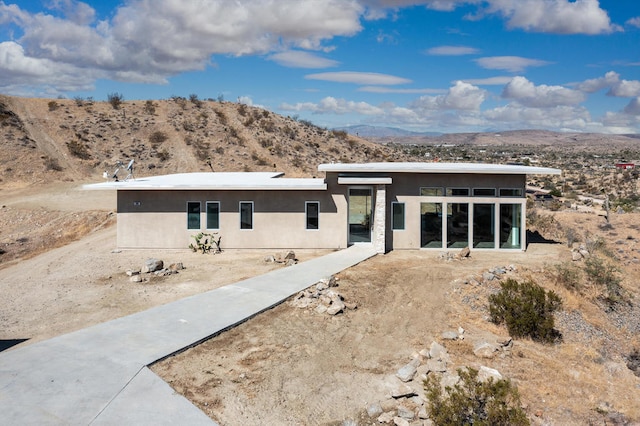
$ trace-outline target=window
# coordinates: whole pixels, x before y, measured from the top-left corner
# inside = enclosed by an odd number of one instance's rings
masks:
[[[522,197],[522,189],[520,188],[501,188],[499,193],[501,197]]]
[[[305,202],[306,224],[306,230],[319,230],[319,202],[315,201]]]
[[[442,213],[442,203],[420,203],[421,223],[421,248],[442,248],[442,238],[443,232],[442,228],[443,224]]]
[[[420,190],[420,195],[423,196],[443,196],[444,194],[443,188],[439,187],[421,187]]]
[[[469,194],[469,189],[467,188],[447,188],[446,196],[468,196]]]
[[[240,214],[240,229],[249,230],[253,229],[253,202],[240,202],[240,208],[239,206]]]
[[[473,204],[473,248],[495,248],[495,204]]]
[[[206,202],[206,229],[219,229],[220,225],[219,223],[220,215],[220,202]]]
[[[502,204],[500,207],[500,248],[515,249],[522,249],[521,232],[522,208],[520,204]]]
[[[405,230],[405,203],[397,202],[392,202],[392,230]]]
[[[200,229],[200,209],[201,207],[200,202],[187,202],[187,229]]]
[[[482,196],[492,196],[492,197],[496,195],[496,189],[494,188],[474,188],[473,191],[473,196],[477,197]]]

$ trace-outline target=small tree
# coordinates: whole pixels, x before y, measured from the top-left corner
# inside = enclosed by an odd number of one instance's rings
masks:
[[[424,382],[425,394],[428,400],[427,409],[431,420],[437,425],[463,425],[510,426],[529,425],[530,423],[521,407],[519,394],[516,387],[508,380],[502,379],[494,381],[492,377],[485,381],[478,380],[478,369],[457,369],[460,381],[452,387],[448,386],[443,389],[439,378],[431,373]]]
[[[553,291],[546,291],[540,286],[531,281],[520,283],[514,279],[510,278],[501,283],[501,292],[489,296],[489,308],[491,321],[497,324],[505,323],[510,335],[515,338],[524,337],[529,337],[536,341],[547,343],[554,342],[560,338],[560,333],[554,329],[554,312],[561,308],[562,302],[559,296]]]
[[[107,95],[107,99],[113,108],[114,109],[119,109],[124,100],[124,96],[119,93],[115,92]]]

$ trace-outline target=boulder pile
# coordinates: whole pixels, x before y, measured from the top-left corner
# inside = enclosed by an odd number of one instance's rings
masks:
[[[152,274],[155,276],[166,276],[176,274],[181,270],[186,269],[181,262],[173,263],[165,268],[163,260],[152,258],[148,258],[140,268],[134,268],[126,270],[126,274],[129,278],[130,282],[138,283],[147,280],[143,276],[143,274]]]
[[[290,305],[297,308],[313,309],[317,313],[332,315],[336,315],[343,312],[348,309],[353,310],[357,309],[357,304],[345,301],[343,296],[334,289],[338,286],[338,279],[334,276],[330,276],[322,279],[316,284],[300,292],[291,300]]]
[[[294,251],[288,250],[289,251],[279,252],[273,255],[269,255],[265,256],[264,261],[266,263],[277,263],[284,264],[284,266],[291,266],[297,264],[298,260]]]

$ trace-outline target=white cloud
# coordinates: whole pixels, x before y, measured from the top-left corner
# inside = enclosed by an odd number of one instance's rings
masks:
[[[531,128],[580,131],[587,131],[591,120],[589,112],[584,107],[566,106],[559,106],[551,108],[532,108],[525,106],[514,104],[510,104],[499,107],[484,112],[484,116],[495,125],[499,124],[512,128]]]
[[[624,113],[631,115],[640,116],[640,98],[636,97],[630,101],[624,109]]]
[[[331,47],[323,44],[337,36],[352,36],[361,30],[360,20],[365,8],[356,0],[268,0],[249,0],[241,1],[212,0],[205,2],[185,2],[181,0],[131,0],[116,9],[110,21],[95,21],[96,11],[84,3],[73,0],[53,0],[49,6],[60,12],[60,16],[44,13],[32,14],[15,5],[7,5],[0,0],[0,23],[15,25],[23,33],[16,41],[22,48],[24,57],[40,61],[47,60],[59,73],[63,70],[80,79],[110,78],[136,82],[166,83],[167,77],[187,71],[204,69],[210,62],[212,55],[221,54],[229,55],[262,54],[292,48],[329,51]],[[296,59],[292,56],[275,58],[292,65],[309,64],[313,58],[311,54],[305,58],[300,53]],[[316,58],[315,63],[325,66],[329,64]],[[10,72],[0,68],[0,75]],[[3,79],[0,87],[8,87]]]
[[[640,81],[636,80],[628,81],[630,80],[621,80],[613,85],[607,95],[618,97],[635,97],[640,96]]]
[[[487,9],[487,13],[497,13],[505,17],[509,28],[520,28],[527,31],[548,33],[567,34],[602,34],[622,30],[619,26],[612,24],[606,11],[600,7],[598,0],[506,0],[488,0],[489,5]]]
[[[309,52],[296,50],[291,50],[289,51],[281,52],[268,56],[268,59],[273,61],[283,66],[294,68],[327,68],[339,65],[337,61],[321,57]]]
[[[479,49],[471,47],[465,46],[439,46],[428,49],[426,52],[430,55],[447,56],[453,56],[470,55],[480,53]]]
[[[470,84],[458,80],[449,90],[446,94],[437,96],[422,96],[410,105],[411,108],[417,110],[454,110],[475,111],[479,110],[480,106],[486,98],[487,94],[484,90]]]
[[[513,80],[504,87],[502,94],[503,98],[516,100],[520,105],[536,108],[547,108],[561,106],[576,105],[585,100],[584,94],[579,91],[566,88],[561,86],[535,85],[524,77],[519,76],[512,79]]]
[[[438,89],[432,89],[428,88],[422,89],[405,89],[385,87],[375,86],[365,86],[357,89],[358,91],[371,93],[392,94],[429,94],[442,93],[446,90]]]
[[[287,111],[309,111],[318,114],[344,114],[353,113],[365,115],[379,115],[383,113],[382,109],[369,104],[365,102],[360,102],[350,101],[343,99],[337,99],[333,97],[325,97],[318,103],[299,103],[291,105],[286,103],[281,105],[280,109]]]
[[[589,79],[576,85],[577,89],[587,93],[593,93],[599,91],[603,89],[612,87],[619,82],[619,74],[613,71],[610,71],[605,74],[605,76],[594,79]]]
[[[528,67],[549,65],[551,63],[546,61],[513,56],[495,56],[493,57],[487,57],[479,58],[474,61],[483,68],[488,69],[503,70],[516,73],[517,72],[523,72]]]
[[[478,79],[463,79],[462,81],[470,84],[479,86],[486,85],[505,85],[509,83],[514,77],[508,76],[497,76],[493,77]]]
[[[331,72],[311,74],[305,76],[306,79],[328,81],[343,83],[352,83],[362,85],[394,85],[411,83],[411,80],[404,78],[386,74],[373,73],[367,72],[354,72],[344,71],[342,72]]]
[[[635,17],[626,21],[626,24],[632,26],[640,28],[640,17]]]

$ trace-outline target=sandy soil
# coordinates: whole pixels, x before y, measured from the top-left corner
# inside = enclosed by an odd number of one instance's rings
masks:
[[[376,423],[363,412],[368,403],[388,401],[390,389],[398,384],[394,374],[417,352],[435,340],[445,343],[452,356],[452,367],[488,365],[518,383],[525,407],[535,424],[601,424],[607,412],[621,412],[630,420],[640,420],[640,380],[624,365],[624,357],[638,341],[638,311],[617,321],[594,301],[589,289],[578,295],[555,285],[549,272],[554,264],[571,261],[567,244],[532,244],[526,253],[474,252],[469,259],[448,261],[435,251],[398,251],[376,257],[340,274],[338,291],[358,308],[333,317],[284,303],[196,347],[154,365],[153,370],[222,425],[269,424],[340,424],[350,418],[363,425]],[[69,225],[82,223],[83,235],[69,237],[65,244],[32,257],[26,255],[0,263],[0,342],[27,339],[22,346],[240,280],[282,266],[264,263],[265,250],[227,251],[219,255],[203,255],[185,250],[115,250],[115,225],[104,218],[113,213],[115,199],[108,193],[77,191],[77,184],[60,184],[37,190],[26,188],[3,190],[1,203],[10,214],[0,216],[3,241],[13,241],[24,232],[32,232],[24,244],[46,238],[56,226],[36,222],[52,215],[77,216]],[[557,323],[565,339],[561,345],[547,346],[525,340],[516,342],[511,355],[485,360],[473,356],[473,343],[483,339],[494,340],[507,337],[506,330],[486,321],[486,296],[500,287],[498,282],[486,286],[464,284],[492,267],[514,265],[516,279],[532,278],[557,291],[565,301],[565,311]],[[562,212],[551,227],[572,226],[579,234],[604,237],[625,276],[623,285],[636,296],[638,292],[640,233],[636,215],[614,215],[611,229],[601,230],[603,218],[593,214]],[[187,268],[176,275],[131,284],[125,272],[151,257],[161,258],[167,263],[182,262]],[[441,332],[464,327],[466,339],[461,342],[442,342]],[[295,251],[301,261],[326,253],[322,251]],[[91,220],[84,215],[89,211],[101,213]]]

